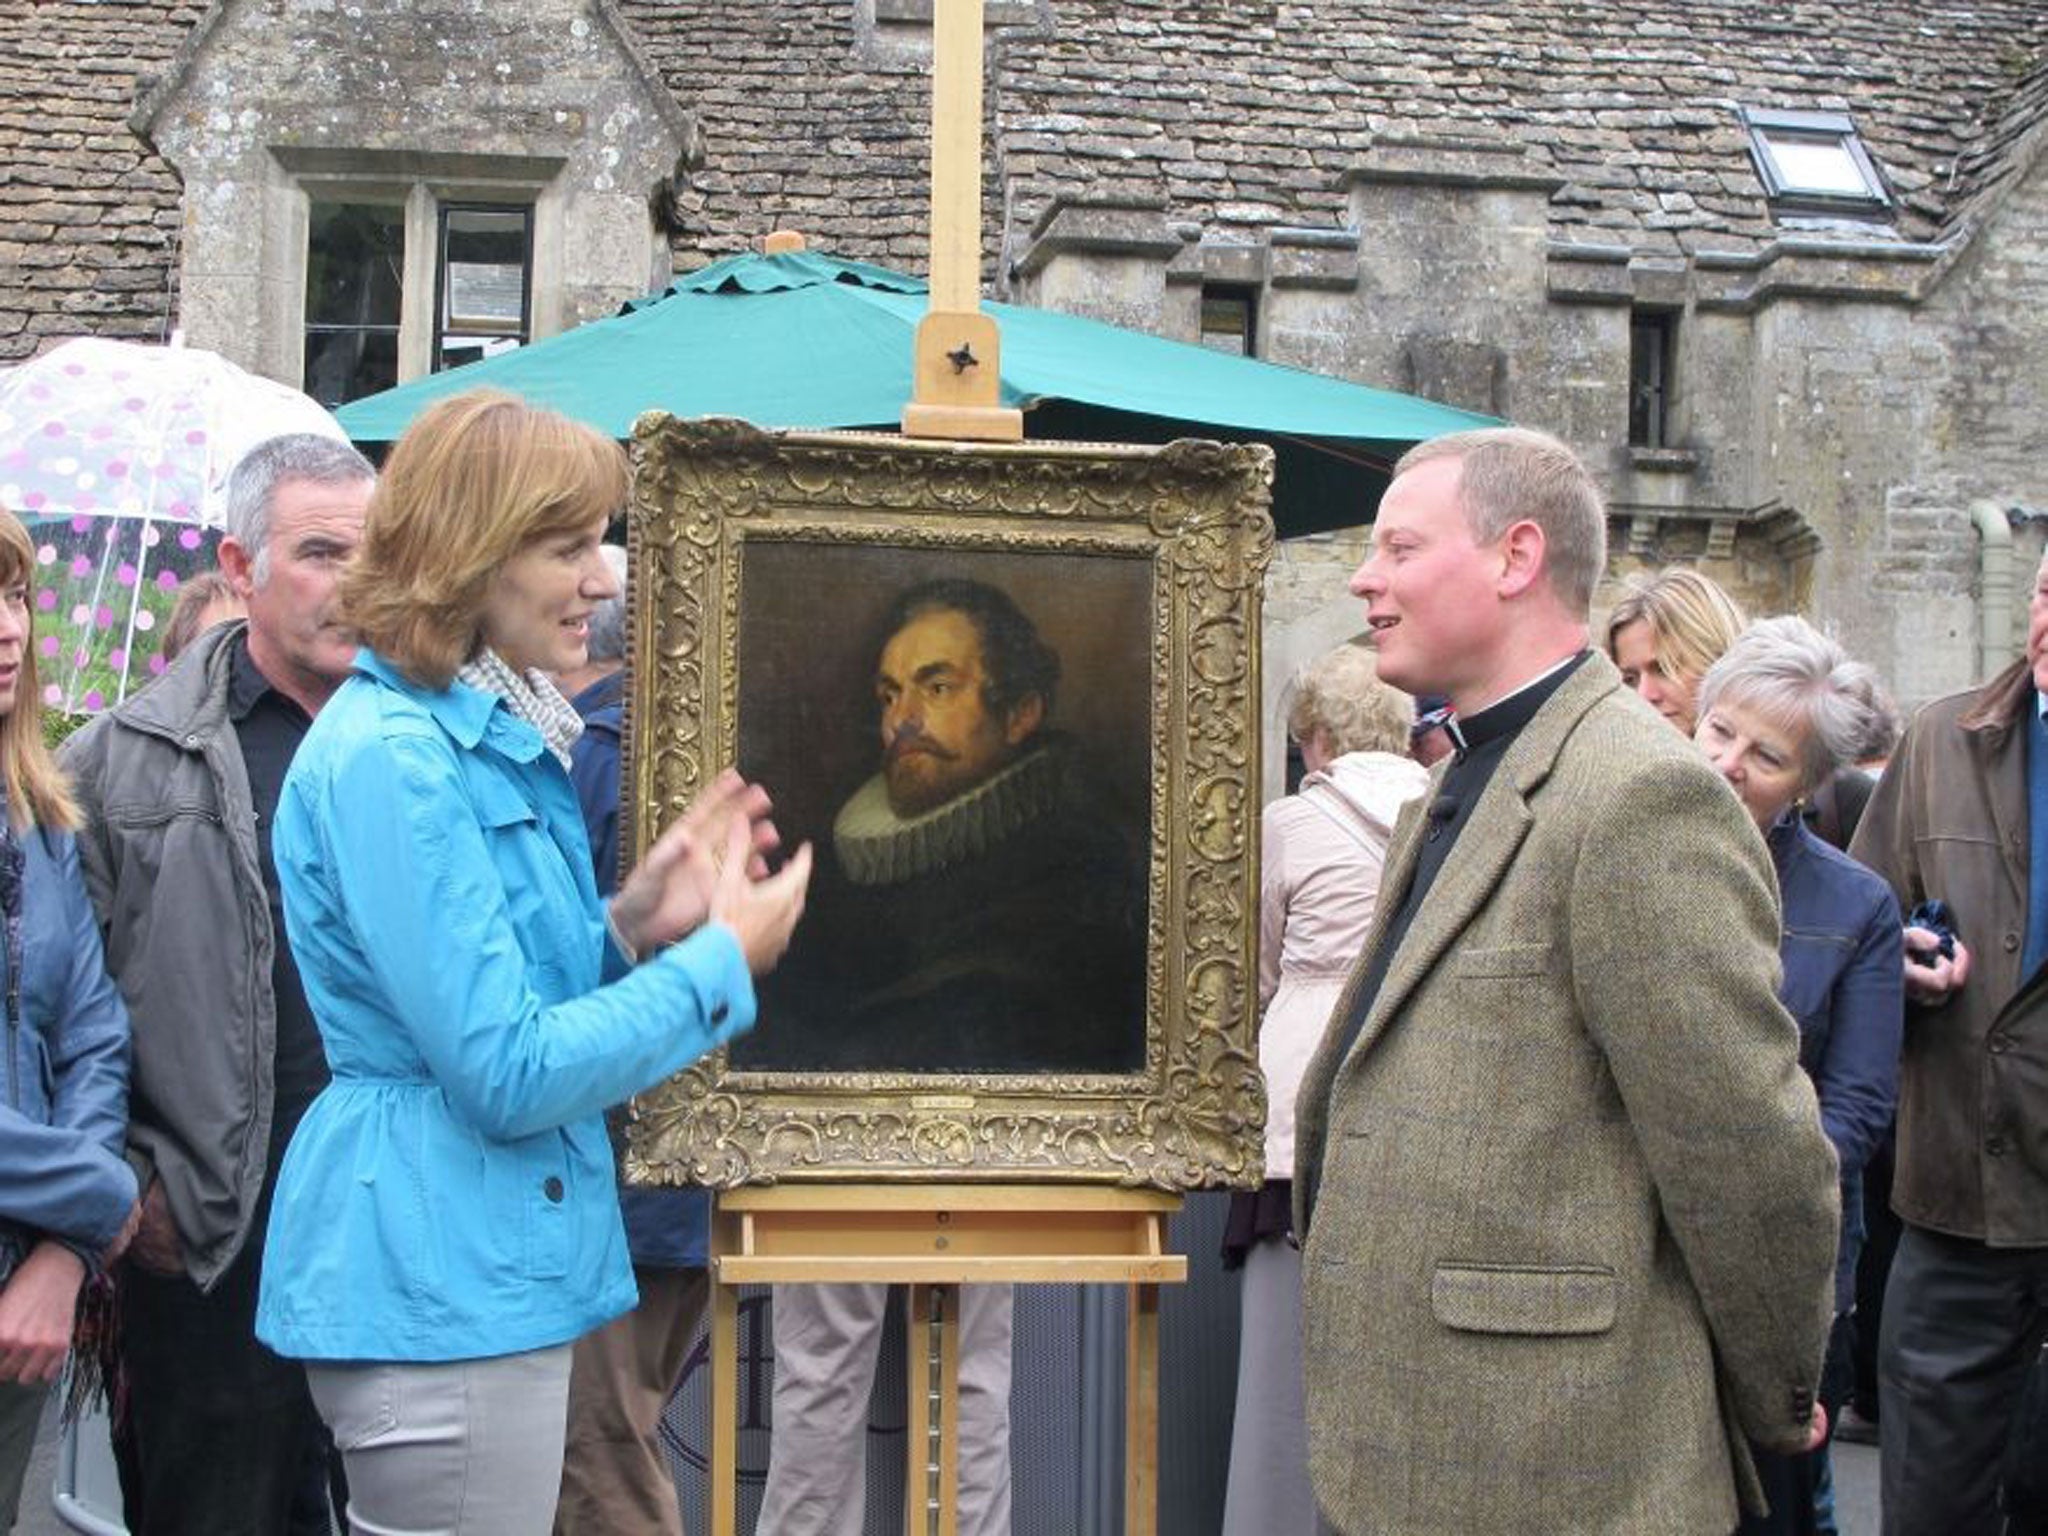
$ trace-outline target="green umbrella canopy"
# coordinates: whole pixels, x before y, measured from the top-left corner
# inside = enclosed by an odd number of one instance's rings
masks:
[[[660,409],[679,417],[736,416],[767,428],[894,428],[912,392],[913,333],[927,306],[925,282],[891,270],[808,252],[730,257],[682,278],[624,311],[523,348],[357,400],[336,415],[359,444],[393,441],[430,402],[478,386],[500,387],[624,439],[641,412]],[[1189,435],[1266,442],[1276,450],[1275,521],[1285,535],[1368,521],[1394,457],[1418,441],[1494,420],[1416,398],[1047,310],[986,303],[1002,329],[1001,402],[1024,410],[1028,438],[1156,442]]]

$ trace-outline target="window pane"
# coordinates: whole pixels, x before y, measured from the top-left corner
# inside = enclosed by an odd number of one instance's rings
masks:
[[[1817,193],[1865,198],[1877,195],[1841,137],[1819,138],[1766,132],[1761,136],[1786,191]]]
[[[526,280],[528,267],[529,215],[526,209],[448,208],[443,217],[443,325],[514,334],[524,333],[527,308]]]
[[[386,329],[347,328],[323,329],[309,327],[306,335],[304,391],[328,409],[397,385],[398,336],[395,327]]]
[[[308,325],[395,326],[399,323],[403,279],[404,217],[402,208],[382,205],[315,203],[310,212],[306,301],[306,318]]]
[[[1205,291],[1201,300],[1200,341],[1205,347],[1237,355],[1248,355],[1251,350],[1253,307],[1250,295]]]

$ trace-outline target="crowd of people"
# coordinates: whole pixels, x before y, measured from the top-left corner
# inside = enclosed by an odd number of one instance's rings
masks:
[[[1244,1276],[1227,1536],[1442,1531],[1832,1532],[1828,1445],[1837,1423],[1876,1421],[1888,1535],[2016,1536],[2045,1527],[2019,1407],[2048,1335],[2048,715],[2048,560],[2036,585],[2026,655],[1992,682],[1899,724],[1877,676],[1800,617],[1756,619],[1692,568],[1631,583],[1595,643],[1590,604],[1606,565],[1604,505],[1584,465],[1542,434],[1502,428],[1424,443],[1398,464],[1353,590],[1367,631],[1295,680],[1287,724],[1304,776],[1262,814],[1259,1001],[1267,1183],[1232,1199],[1222,1261]],[[217,582],[192,585],[164,676],[49,751],[40,722],[27,533],[0,515],[0,861],[10,1098],[0,1117],[0,1516],[11,1525],[37,1423],[67,1357],[107,1385],[127,1528],[138,1536],[491,1533],[682,1531],[657,1427],[705,1305],[706,1196],[618,1185],[607,1113],[745,1030],[805,908],[810,849],[783,850],[764,788],[723,774],[628,867],[620,825],[624,554],[603,541],[628,492],[617,444],[510,396],[477,390],[429,407],[382,466],[319,436],[273,438],[235,468]],[[881,1287],[830,1286],[780,1294],[767,1532],[856,1534]],[[992,1286],[966,1296],[961,1530],[1007,1532],[1010,1293]],[[888,626],[882,657],[945,625],[950,669],[992,663],[974,594],[941,584]],[[911,822],[1033,767],[1050,683],[1007,700],[1005,748]]]

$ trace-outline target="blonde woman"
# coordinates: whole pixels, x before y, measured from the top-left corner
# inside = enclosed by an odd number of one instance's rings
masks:
[[[1678,567],[1631,586],[1609,614],[1606,630],[1607,652],[1622,673],[1624,682],[1686,736],[1693,735],[1697,717],[1696,694],[1701,678],[1743,631],[1747,621],[1741,609],[1721,587],[1697,571]]]
[[[779,959],[803,904],[809,850],[771,877],[758,856],[773,845],[765,794],[728,773],[652,848],[607,905],[597,896],[582,815],[565,766],[580,722],[546,677],[584,664],[590,615],[617,587],[598,546],[629,485],[623,451],[595,432],[500,393],[477,391],[431,406],[389,456],[340,593],[362,645],[353,674],[320,713],[295,757],[275,820],[274,849],[292,946],[334,1075],[301,1122],[283,1163],[265,1258],[256,1333],[278,1353],[306,1361],[310,1391],[347,1463],[350,1531],[388,1536],[537,1536],[549,1530],[560,1484],[571,1342],[635,1303],[603,1111],[752,1026],[752,979]]]
[[[1308,1481],[1301,1346],[1301,1258],[1290,1227],[1295,1095],[1373,920],[1384,852],[1399,808],[1427,788],[1428,772],[1407,756],[1414,711],[1410,697],[1380,682],[1369,652],[1344,645],[1313,663],[1296,682],[1287,725],[1308,770],[1298,792],[1268,804],[1262,816],[1259,1061],[1267,1082],[1266,1183],[1256,1194],[1234,1196],[1224,1242],[1225,1264],[1244,1271],[1237,1400],[1223,1529],[1226,1536],[1312,1536],[1319,1528]]]
[[[4,963],[7,1094],[0,1102],[0,1529],[11,1529],[43,1405],[71,1347],[77,1299],[85,1279],[120,1255],[139,1219],[136,1180],[123,1155],[127,1124],[129,1019],[119,993],[107,976],[97,921],[89,903],[72,835],[80,820],[70,789],[43,742],[30,596],[35,551],[20,521],[0,511],[0,910],[0,963]]]

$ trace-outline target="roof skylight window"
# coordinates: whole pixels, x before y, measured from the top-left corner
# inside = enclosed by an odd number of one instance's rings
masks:
[[[1825,211],[1864,211],[1884,209],[1891,202],[1877,171],[1848,116],[1832,113],[1743,109],[1742,117],[1749,132],[1751,152],[1768,196],[1776,204]]]

